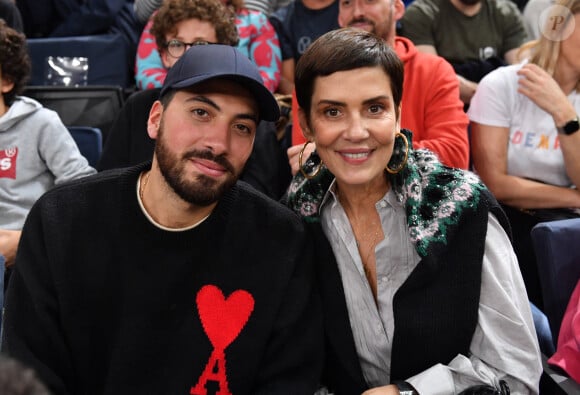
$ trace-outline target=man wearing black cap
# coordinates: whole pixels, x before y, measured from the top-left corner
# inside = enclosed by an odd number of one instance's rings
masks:
[[[279,109],[275,99],[263,85],[256,65],[234,48],[222,45],[200,45],[192,47],[169,71],[159,100],[152,106],[147,130],[156,143],[152,163],[105,172],[49,191],[33,207],[25,224],[6,301],[2,350],[32,367],[55,394],[311,394],[315,391],[322,363],[322,333],[319,307],[314,291],[312,246],[299,219],[282,206],[236,181],[251,151],[258,120],[276,121]]]

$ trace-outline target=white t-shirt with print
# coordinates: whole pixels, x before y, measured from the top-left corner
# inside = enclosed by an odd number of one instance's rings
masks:
[[[555,124],[552,116],[543,110],[523,94],[518,93],[518,81],[520,77],[516,74],[523,64],[500,67],[487,75],[481,80],[471,101],[468,114],[471,121],[486,125],[501,127],[506,127],[510,129],[507,165],[507,173],[511,175],[535,180],[553,185],[567,187],[573,185],[566,173],[563,156]],[[578,92],[574,91],[567,97],[580,114],[580,101]]]

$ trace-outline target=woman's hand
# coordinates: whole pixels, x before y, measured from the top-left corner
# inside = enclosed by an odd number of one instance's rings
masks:
[[[299,162],[299,154],[303,147],[303,144],[299,145],[295,145],[288,148],[287,153],[291,170],[293,176],[297,174],[300,169]],[[316,145],[313,143],[307,145],[304,151],[302,159],[302,164],[306,163],[307,159],[310,157],[311,153],[316,149]]]
[[[523,66],[517,73],[521,78],[518,80],[519,86],[518,92],[526,96],[539,107],[550,114],[554,119],[556,126],[561,126],[575,117],[576,113],[574,108],[557,82],[544,70],[537,65],[528,63]]]

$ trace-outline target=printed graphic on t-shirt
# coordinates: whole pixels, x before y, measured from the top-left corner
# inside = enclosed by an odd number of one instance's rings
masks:
[[[13,147],[9,148],[0,151],[0,178],[7,178],[16,179],[16,163],[18,152],[18,147]]]
[[[479,56],[480,60],[484,61],[492,57],[497,56],[497,52],[496,48],[489,46],[485,46],[487,47],[480,47],[479,50]]]
[[[219,387],[218,395],[232,395],[229,389],[227,379],[225,350],[238,336],[248,321],[254,307],[254,300],[251,294],[244,290],[235,290],[227,299],[217,286],[207,285],[200,289],[196,298],[197,309],[204,330],[214,348],[207,364],[197,383],[190,391],[190,395],[208,395],[206,385],[209,381],[218,383]]]
[[[528,132],[524,132],[520,130],[515,130],[517,131],[513,132],[510,138],[510,143],[515,146],[521,145],[521,146],[526,148],[545,149],[556,150],[560,149],[560,144],[559,139],[557,135],[544,133],[533,131]]]

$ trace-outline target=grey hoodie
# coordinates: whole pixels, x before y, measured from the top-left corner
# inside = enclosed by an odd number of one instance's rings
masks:
[[[17,97],[6,113],[0,117],[0,229],[21,230],[27,214],[34,203],[42,194],[55,185],[71,180],[92,174],[96,172],[82,155],[68,130],[64,125],[56,112],[45,108],[35,100],[25,97]]]

